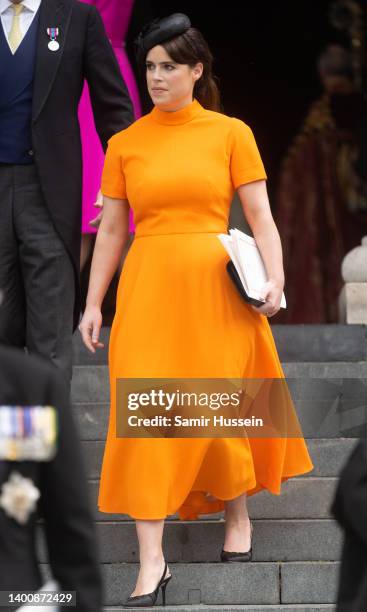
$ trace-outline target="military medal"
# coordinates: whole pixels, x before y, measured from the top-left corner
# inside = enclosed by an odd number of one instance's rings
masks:
[[[47,33],[50,39],[48,46],[49,50],[54,52],[59,50],[60,46],[59,41],[58,43],[57,38],[59,35],[59,28],[55,27],[49,27],[51,28],[47,28]]]
[[[47,461],[53,458],[56,452],[58,427],[57,416],[55,408],[51,406],[0,406],[0,463],[2,460],[19,461],[24,460]]]

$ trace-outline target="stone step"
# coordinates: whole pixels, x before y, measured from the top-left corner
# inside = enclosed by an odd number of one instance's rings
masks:
[[[253,562],[287,561],[336,561],[340,560],[342,536],[341,531],[336,521],[326,519],[316,520],[279,520],[254,521],[253,544]],[[169,521],[165,528],[163,545],[167,561],[173,563],[218,563],[224,537],[224,521],[202,521],[178,522]],[[98,530],[102,563],[126,563],[137,562],[139,558],[135,522],[124,522],[116,523],[98,523]]]
[[[106,440],[110,406],[109,403],[75,403],[73,406],[73,412],[78,424],[79,428],[80,439],[88,441],[102,441]]]
[[[301,361],[305,362],[350,361],[362,361],[367,360],[367,325],[335,324],[315,324],[281,325],[271,324],[272,331],[280,359],[287,362],[296,362]]]
[[[169,567],[173,577],[167,588],[166,596],[167,606],[165,612],[173,606],[190,606],[190,612],[198,610],[231,610],[235,605],[238,609],[280,611],[284,605],[289,610],[305,610],[309,612],[323,609],[321,605],[332,604],[336,601],[337,585],[340,562],[324,562],[297,562],[203,563],[171,563]],[[101,564],[104,585],[105,599],[104,604],[108,609],[118,609],[131,593],[135,585],[138,571],[138,563]],[[50,569],[48,565],[40,564],[45,581],[50,577]],[[160,594],[158,603],[162,603]]]
[[[313,363],[300,362],[296,363],[282,363],[283,368],[293,399],[305,401],[310,400],[334,400],[342,396],[347,400],[355,400],[362,401],[366,399],[367,377],[367,362],[341,362]],[[71,396],[73,404],[104,404],[109,402],[109,382],[107,366],[74,366],[71,390]]]
[[[322,519],[331,517],[329,510],[333,499],[338,480],[337,478],[316,478],[296,477],[282,484],[282,492],[280,496],[274,495],[267,491],[262,491],[248,498],[248,507],[250,516],[254,519]],[[90,481],[90,494],[95,510],[95,518],[99,521],[111,521],[118,522],[130,520],[130,516],[123,514],[110,514],[99,512],[97,508],[97,504],[99,481]],[[214,513],[209,515],[200,516],[209,520],[217,520],[222,517],[222,513]],[[167,520],[178,520],[178,514],[170,515]]]
[[[334,324],[322,325],[305,324],[293,325],[279,325],[271,323],[272,331],[281,361],[307,361],[311,362],[330,361],[362,361],[367,359],[367,344],[366,325],[352,325]],[[100,336],[101,340],[105,345],[104,349],[100,349],[94,354],[90,353],[82,343],[80,333],[76,332],[73,339],[73,360],[74,365],[99,364],[106,364],[108,359],[108,345],[110,328],[102,327]]]
[[[160,612],[235,612],[239,611],[248,612],[317,612],[325,610],[333,611],[336,607],[332,604],[313,604],[307,605],[299,604],[259,605],[222,605],[219,607],[215,605],[208,605],[198,604],[194,606],[192,605],[171,606],[169,605],[164,607],[159,605],[154,606],[154,608],[144,608],[145,611]],[[104,608],[104,612],[125,612],[126,608],[111,606]]]
[[[336,521],[325,519],[315,520],[254,520],[253,543],[253,562],[339,561],[341,553],[342,533]],[[171,563],[220,563],[220,553],[224,538],[224,521],[201,521],[168,521],[164,529],[163,547],[167,561]],[[97,524],[97,532],[99,540],[100,559],[103,564],[135,563],[139,560],[138,545],[134,520],[119,523],[107,522]],[[45,563],[48,557],[41,542],[40,547],[40,560]]]
[[[293,562],[288,563],[280,563],[280,567],[281,599],[282,603],[294,604],[309,603],[333,603],[336,601],[338,578],[339,578],[340,562]]]
[[[196,610],[200,604],[221,606],[242,605],[272,606],[281,604],[330,604],[335,602],[339,566],[339,562],[267,562],[269,563],[254,562],[249,563],[213,563],[171,564],[170,567],[173,577],[167,588],[167,605],[192,605],[191,610]],[[118,606],[128,597],[134,588],[138,569],[137,564],[103,564],[102,569],[104,577],[106,598],[105,605]]]

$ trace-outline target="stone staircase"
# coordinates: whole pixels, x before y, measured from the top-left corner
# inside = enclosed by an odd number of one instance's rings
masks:
[[[237,610],[273,612],[334,610],[342,535],[336,522],[330,517],[329,510],[340,470],[356,443],[356,438],[367,434],[367,371],[366,328],[362,325],[314,325],[272,326],[280,357],[296,403],[297,411],[315,468],[309,475],[292,479],[283,485],[281,497],[262,492],[248,499],[249,513],[254,522],[253,561],[246,564],[221,564],[218,560],[223,538],[224,528],[222,515],[210,515],[199,521],[180,522],[175,515],[167,518],[163,547],[173,575],[167,591],[167,611],[204,611]],[[99,474],[108,418],[109,400],[107,361],[107,348],[94,355],[87,352],[76,335],[74,342],[74,373],[72,387],[72,399],[86,459],[92,500],[96,507]],[[138,552],[134,523],[128,516],[100,514],[96,509],[95,515],[100,542],[102,569],[105,582],[105,610],[109,612],[122,610],[121,603],[132,591],[137,573]],[[101,333],[107,346],[109,331],[106,327]]]

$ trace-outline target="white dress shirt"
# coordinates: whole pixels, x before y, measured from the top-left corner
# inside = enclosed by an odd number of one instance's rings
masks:
[[[22,32],[23,39],[30,26],[41,3],[41,0],[22,0],[23,9],[20,14],[20,28]],[[1,21],[5,36],[8,42],[8,35],[11,29],[14,13],[11,0],[0,0],[0,11]]]

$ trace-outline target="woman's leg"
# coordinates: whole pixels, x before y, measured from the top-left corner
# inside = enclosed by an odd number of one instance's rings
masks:
[[[247,495],[245,493],[236,498],[225,502],[225,531],[224,550],[230,552],[245,552],[249,550],[251,542],[250,525],[250,521],[247,509]]]
[[[140,568],[137,583],[135,589],[131,595],[135,596],[153,592],[163,574],[165,563],[162,547],[162,542],[164,523],[164,519],[160,520],[136,520],[136,527],[139,545]],[[168,567],[166,575],[170,574]]]

